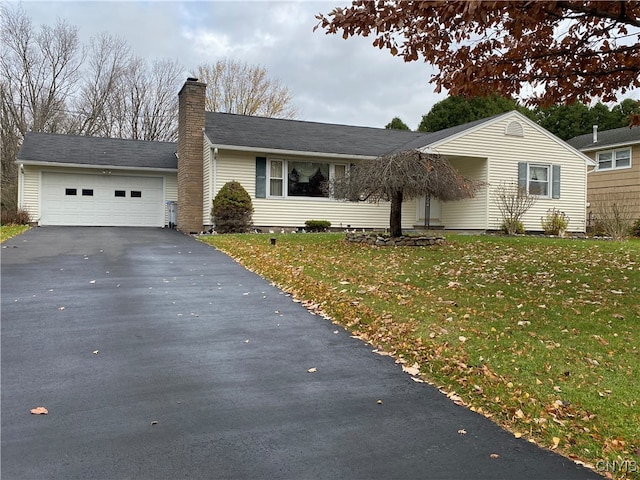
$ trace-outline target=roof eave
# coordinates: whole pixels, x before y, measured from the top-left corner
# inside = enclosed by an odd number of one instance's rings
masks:
[[[176,173],[178,168],[169,168],[141,166],[136,167],[132,166],[110,165],[99,165],[91,164],[69,163],[55,162],[39,161],[27,160],[16,158],[16,163],[24,165],[33,166],[61,167],[66,168],[79,168],[97,170],[106,170],[104,169],[119,170],[134,171],[136,170],[166,172]]]
[[[325,152],[303,151],[283,149],[256,147],[251,147],[232,145],[216,144],[211,142],[207,137],[210,147],[214,148],[245,152],[277,155],[290,156],[309,156],[319,158],[359,160],[366,160],[379,158],[379,155],[364,155],[346,154]]]
[[[595,145],[591,145],[587,147],[582,148],[578,149],[583,152],[591,152],[606,149],[612,149],[622,147],[631,146],[635,145],[640,144],[640,141],[636,140],[627,141],[616,143]]]

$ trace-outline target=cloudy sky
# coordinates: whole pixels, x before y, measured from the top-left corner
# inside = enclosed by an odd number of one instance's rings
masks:
[[[427,64],[420,62],[408,63],[372,46],[372,39],[359,37],[346,40],[334,35],[328,36],[320,29],[313,33],[317,13],[329,13],[334,7],[349,5],[349,0],[279,2],[221,1],[198,2],[142,1],[27,1],[21,4],[35,26],[54,23],[56,18],[61,18],[78,27],[82,42],[87,43],[92,36],[104,31],[122,38],[128,42],[135,54],[150,60],[166,58],[179,60],[185,69],[185,79],[200,63],[211,63],[226,58],[264,66],[272,77],[279,79],[293,93],[293,102],[303,120],[377,127],[383,127],[397,115],[412,129],[416,129],[422,117],[435,103],[444,98],[443,94],[436,95],[428,82],[433,70]]]

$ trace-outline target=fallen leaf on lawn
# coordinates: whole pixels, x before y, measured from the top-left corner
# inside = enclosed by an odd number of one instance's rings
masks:
[[[459,336],[459,341],[463,343],[466,342],[467,338],[463,336]]]
[[[499,458],[499,454],[494,453],[489,456],[494,459],[495,459]]]
[[[515,413],[516,416],[521,419],[525,416],[522,410],[521,409],[517,409]]]
[[[408,367],[404,365],[402,367],[403,371],[413,376],[418,375],[419,375],[420,371],[419,364],[415,362],[412,366]]]
[[[514,437],[519,439],[520,438],[522,437],[522,433],[518,432],[515,432],[514,435]]]
[[[48,410],[44,407],[40,406],[30,410],[31,414],[38,415],[46,415],[48,414]]]
[[[553,445],[551,448],[552,450],[556,449],[559,445],[561,439],[558,437],[552,437]]]
[[[459,429],[457,433],[461,435],[463,435],[467,433],[468,432],[464,429]]]
[[[308,370],[309,373],[313,373],[317,372],[317,368],[314,367],[309,369]]]

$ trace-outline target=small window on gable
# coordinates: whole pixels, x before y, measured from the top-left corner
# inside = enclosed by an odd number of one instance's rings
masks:
[[[73,188],[66,188],[65,191],[65,195],[68,196],[76,196],[77,194],[77,189]]]
[[[126,197],[126,191],[124,190],[115,190],[115,197]]]
[[[523,125],[519,122],[514,120],[508,123],[505,129],[505,135],[515,136],[520,137],[524,137],[524,130]]]

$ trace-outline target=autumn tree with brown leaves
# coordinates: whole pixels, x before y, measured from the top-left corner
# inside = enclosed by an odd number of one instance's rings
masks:
[[[464,177],[442,156],[424,153],[419,150],[407,150],[382,156],[376,159],[364,161],[351,166],[347,175],[332,181],[331,188],[334,198],[374,202],[387,201],[391,202],[390,221],[390,233],[392,237],[398,237],[402,235],[401,219],[402,215],[402,202],[427,195],[447,202],[472,197],[483,184],[475,180]]]
[[[341,34],[346,39],[352,36],[374,36],[373,45],[381,49],[388,49],[392,55],[401,55],[407,62],[422,59],[436,67],[437,72],[431,79],[437,93],[446,88],[451,95],[484,96],[496,93],[507,97],[521,95],[527,85],[534,88],[528,96],[528,104],[547,106],[554,103],[589,102],[596,97],[606,102],[616,100],[618,95],[640,86],[640,0],[614,1],[443,1],[357,0],[349,7],[338,7],[327,15],[317,14],[318,26],[325,29],[327,34]]]

